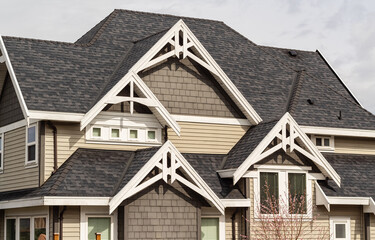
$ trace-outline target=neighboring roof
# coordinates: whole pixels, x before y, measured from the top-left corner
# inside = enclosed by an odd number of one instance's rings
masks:
[[[195,35],[264,121],[268,122],[283,116],[290,104],[297,105],[293,116],[300,125],[308,125],[328,127],[375,129],[375,116],[360,107],[346,88],[320,56],[316,52],[298,51],[296,57],[289,56],[286,49],[281,49],[258,46],[229,27],[222,22],[209,20],[122,10],[116,10],[81,38],[75,44],[8,37],[3,38],[28,108],[34,110],[86,113],[110,87],[114,85],[136,60],[167,30],[171,28],[179,19],[183,19]],[[307,73],[300,79],[302,87],[300,94],[294,96],[296,76],[302,69]],[[316,105],[306,105],[308,98],[316,99]],[[336,119],[341,109],[343,116],[342,120]],[[295,100],[291,104],[291,95]]]
[[[219,198],[223,199],[227,198],[234,199],[241,199],[245,198],[243,194],[237,189],[233,187],[233,183],[232,179],[228,178],[220,178],[217,172],[220,168],[224,158],[227,155],[219,154],[206,154],[188,153],[182,154],[186,159],[215,193]]]
[[[236,144],[230,151],[227,156],[223,169],[235,169],[239,167],[249,156],[271,130],[278,122],[278,119],[270,122],[265,123],[261,123],[255,126],[250,127],[244,135]]]
[[[341,177],[341,188],[336,185],[332,180],[328,180],[328,182],[322,181],[318,181],[322,189],[327,196],[348,197],[370,197],[375,198],[375,187],[373,183],[375,182],[375,155],[368,155],[346,154],[325,153],[323,154],[328,161],[338,173]]]

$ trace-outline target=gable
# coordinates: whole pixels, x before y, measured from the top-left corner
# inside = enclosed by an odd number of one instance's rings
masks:
[[[24,119],[22,109],[19,103],[14,87],[10,78],[9,74],[7,74],[5,78],[3,87],[1,92],[0,99],[0,127],[3,126],[13,123],[20,120]]]
[[[142,79],[150,88],[161,102],[171,114],[193,115],[217,117],[242,118],[246,118],[241,111],[217,82],[210,72],[191,60],[187,58],[180,60],[175,57],[172,57],[159,64],[142,71],[139,74]]]

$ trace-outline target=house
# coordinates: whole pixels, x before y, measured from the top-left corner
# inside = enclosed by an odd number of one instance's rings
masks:
[[[45,235],[47,239],[91,240],[96,239],[240,239],[241,234],[253,238],[265,200],[262,185],[268,181],[270,189],[279,202],[288,198],[291,190],[307,199],[302,216],[312,221],[315,217],[320,230],[328,231],[327,239],[375,239],[375,116],[364,109],[318,51],[314,52],[268,47],[255,44],[222,22],[202,19],[120,10],[114,11],[74,43],[59,42],[3,36],[0,40],[0,156],[0,239],[9,240],[37,239]],[[319,237],[319,232],[311,231],[312,238]]]

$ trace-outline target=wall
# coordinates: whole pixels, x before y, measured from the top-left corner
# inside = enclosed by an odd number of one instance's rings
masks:
[[[171,185],[159,181],[147,189],[125,201],[125,239],[129,240],[134,239],[197,239],[197,234],[198,217],[200,209],[196,198],[189,193],[176,182]]]
[[[0,127],[24,119],[21,107],[18,100],[16,93],[10,78],[8,74],[6,78],[1,92],[0,99]]]
[[[171,142],[176,146],[180,152],[187,153],[205,153],[226,154],[239,140],[245,133],[249,127],[247,126],[226,125],[222,124],[208,124],[200,123],[178,122],[181,128],[181,136],[177,136],[171,129],[168,129],[168,137]]]
[[[245,118],[245,117],[209,72],[198,65],[192,63],[189,59],[179,60],[175,58],[169,58],[168,60],[139,74],[143,80],[160,101],[171,114],[195,115],[202,116],[228,117]]]
[[[80,207],[78,206],[69,206],[64,213],[63,226],[63,237],[64,239],[75,240],[79,240],[80,238]]]
[[[374,214],[370,214],[370,238],[371,240],[375,240],[375,216]]]
[[[361,154],[370,154],[375,155],[375,139],[373,138],[365,138],[345,137],[335,137],[334,142],[335,140],[335,153],[340,153]]]
[[[22,189],[35,187],[39,187],[39,167],[25,168],[25,163],[26,127],[23,127],[4,133],[4,167],[3,172],[0,176],[0,191],[5,191]]]

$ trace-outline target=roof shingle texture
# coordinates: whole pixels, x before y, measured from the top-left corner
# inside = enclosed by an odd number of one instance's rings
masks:
[[[315,125],[333,127],[375,129],[375,117],[358,105],[344,86],[317,52],[297,51],[297,57],[290,57],[286,49],[281,49],[258,46],[223,23],[218,21],[207,20],[121,10],[116,10],[98,24],[75,43],[64,43],[8,37],[3,38],[28,108],[34,110],[86,113],[101,97],[125,75],[132,65],[169,29],[180,19],[183,19],[192,31],[265,122],[280,118],[289,107],[291,96],[293,96],[294,116],[301,125]],[[302,80],[302,87],[299,94],[293,94],[297,71],[306,71]],[[314,98],[316,105],[307,105],[307,98]],[[342,111],[342,120],[337,119],[338,111]]]
[[[324,156],[341,177],[341,188],[336,185],[332,180],[328,180],[328,184],[324,181],[319,181],[319,184],[324,192],[328,196],[351,197],[371,197],[375,200],[375,188],[373,183],[375,182],[375,155],[367,155],[345,154],[323,153]]]

